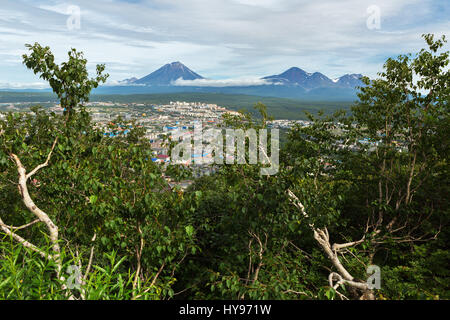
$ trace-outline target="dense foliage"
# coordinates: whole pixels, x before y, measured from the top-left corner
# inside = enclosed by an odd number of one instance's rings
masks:
[[[103,79],[101,66],[96,79],[80,92],[64,90],[75,96],[68,100],[71,116],[50,114],[38,107],[33,109],[34,115],[10,114],[0,122],[0,224],[4,230],[0,243],[0,299],[60,299],[73,298],[96,299],[355,299],[368,297],[367,291],[352,287],[352,283],[365,284],[367,266],[375,264],[381,268],[381,288],[369,291],[376,299],[449,299],[448,241],[449,203],[449,87],[448,52],[441,52],[446,40],[425,35],[428,48],[413,56],[407,55],[387,60],[379,79],[365,81],[351,115],[339,112],[332,116],[309,116],[313,124],[307,127],[297,126],[290,131],[281,151],[279,173],[271,176],[260,176],[260,165],[223,165],[213,175],[200,178],[185,192],[168,186],[162,174],[186,175],[185,171],[171,168],[169,172],[151,161],[151,146],[144,138],[142,129],[120,119],[114,122],[131,129],[128,134],[109,138],[97,129],[84,108],[77,103],[87,100],[90,89]],[[44,162],[51,153],[50,163],[31,176],[27,187],[31,197],[59,228],[60,252],[55,253],[46,228],[25,205],[17,186],[18,167],[11,159],[15,154],[29,170]],[[233,127],[263,129],[268,119],[265,106],[257,104],[261,116],[227,117],[226,124]],[[52,67],[57,75],[53,59],[41,60],[51,52],[36,45],[31,49],[36,58],[33,66],[39,65],[38,72]],[[68,266],[78,266],[81,272],[80,288],[67,288]],[[85,63],[76,63],[82,57],[73,50],[69,55],[72,64],[85,71]],[[23,245],[11,234],[16,234],[36,245],[40,252]],[[87,72],[80,79],[68,73],[66,82],[74,84],[88,80]],[[324,244],[317,235],[323,230],[331,241]],[[334,287],[333,273],[344,280]],[[340,268],[341,264],[352,277],[350,282]],[[46,252],[60,258],[50,259],[41,254]],[[62,263],[63,277],[59,274],[57,263]],[[335,253],[325,254],[327,244]]]

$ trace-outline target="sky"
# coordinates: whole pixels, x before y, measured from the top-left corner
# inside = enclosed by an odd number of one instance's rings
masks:
[[[358,73],[373,77],[381,70],[384,62],[387,58],[410,52],[417,52],[426,45],[420,34],[427,33],[450,36],[450,1],[442,0],[217,0],[75,0],[69,1],[47,0],[0,0],[0,88],[43,88],[46,84],[23,65],[21,56],[26,52],[25,44],[38,42],[42,45],[50,47],[58,62],[66,61],[68,49],[73,48],[83,52],[89,63],[89,70],[93,72],[96,64],[104,63],[110,76],[108,84],[113,85],[121,80],[132,77],[143,77],[167,63],[179,61],[204,77],[216,80],[216,85],[221,85],[258,82],[260,77],[281,73],[294,65],[308,72],[320,72],[331,78],[336,78],[345,74]]]

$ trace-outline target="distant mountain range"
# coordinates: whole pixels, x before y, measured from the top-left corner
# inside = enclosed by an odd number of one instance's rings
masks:
[[[298,86],[308,90],[328,87],[355,88],[363,84],[361,80],[362,74],[347,74],[337,79],[333,80],[329,78],[320,72],[308,73],[301,69],[296,67],[292,67],[281,74],[261,78],[278,84],[293,86]]]
[[[200,85],[200,82],[195,80],[209,80],[190,69],[180,62],[174,62],[166,65],[142,78],[138,79],[134,77],[119,82],[120,86],[114,87],[102,87],[97,89],[98,93],[160,93],[183,92],[207,92],[269,96],[285,98],[317,100],[329,101],[330,100],[343,100],[348,101],[356,99],[357,86],[364,86],[361,80],[362,74],[347,74],[337,79],[331,79],[319,72],[309,73],[297,67],[293,67],[280,74],[264,77],[260,79],[259,84],[240,86],[209,86],[207,81]],[[183,85],[179,85],[180,80],[184,80]],[[188,82],[192,80],[192,85]]]

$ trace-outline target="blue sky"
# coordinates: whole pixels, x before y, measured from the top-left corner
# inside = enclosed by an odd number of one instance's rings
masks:
[[[2,0],[0,8],[0,88],[40,88],[46,84],[21,64],[21,56],[25,51],[24,44],[37,42],[50,47],[59,61],[65,60],[68,51],[72,46],[84,52],[92,71],[96,63],[105,63],[110,74],[110,85],[129,77],[141,77],[169,62],[180,61],[204,77],[219,80],[223,83],[242,80],[248,83],[260,77],[280,73],[290,67],[297,66],[308,72],[320,71],[333,79],[347,73],[361,73],[374,77],[387,57],[419,50],[425,45],[420,36],[424,32],[450,36],[450,1],[434,0],[321,0],[314,1],[292,0],[75,0],[70,1],[46,0]],[[72,6],[80,8],[80,28],[70,29],[67,25]],[[380,11],[380,24],[378,29],[368,28],[367,21],[373,16],[373,12],[367,9],[375,5]]]

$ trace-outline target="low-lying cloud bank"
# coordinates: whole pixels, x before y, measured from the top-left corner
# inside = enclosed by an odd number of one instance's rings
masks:
[[[127,80],[121,80],[123,81],[117,80],[108,80],[106,83],[101,85],[102,86],[106,87],[125,86],[129,87],[133,86],[138,87],[143,87],[147,85],[143,84],[138,84],[131,82]]]
[[[173,82],[172,81],[172,85],[177,86],[184,86],[207,87],[238,87],[253,86],[268,85],[277,84],[270,81],[262,79],[256,78],[229,79],[223,79],[217,80],[209,79],[205,79],[185,80],[180,78]]]
[[[17,82],[11,83],[1,83],[0,81],[0,89],[48,89],[49,87],[50,86],[46,83],[37,82],[31,83],[15,83]]]

